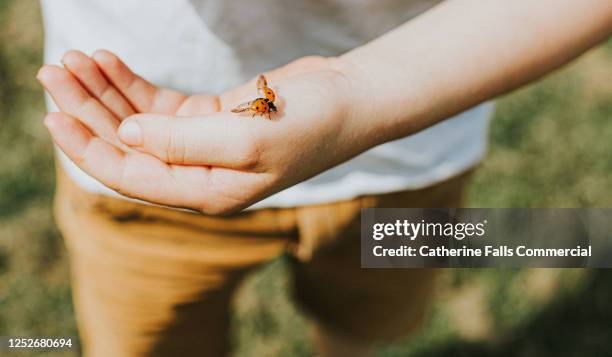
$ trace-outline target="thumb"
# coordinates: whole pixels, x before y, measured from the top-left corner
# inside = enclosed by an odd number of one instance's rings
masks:
[[[153,114],[136,114],[125,119],[121,124],[118,130],[118,136],[123,143],[139,151],[150,154],[167,163],[183,165],[200,165],[215,166],[239,169],[249,169],[257,165],[259,160],[259,150],[249,125],[240,124],[226,113],[219,113],[203,117],[181,117]]]

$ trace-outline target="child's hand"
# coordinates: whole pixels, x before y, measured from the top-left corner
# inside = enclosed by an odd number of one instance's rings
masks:
[[[158,88],[135,75],[113,53],[98,51],[91,59],[80,52],[70,51],[63,60],[66,68],[46,66],[41,69],[38,78],[55,100],[62,112],[49,114],[44,121],[58,146],[83,170],[109,187],[127,196],[165,205],[185,207],[215,214],[231,212],[248,206],[269,195],[300,182],[350,158],[378,143],[376,132],[360,114],[364,104],[361,95],[361,86],[356,83],[347,65],[339,60],[314,57],[305,58],[266,74],[272,88],[276,91],[278,111],[271,120],[228,112],[237,104],[256,98],[256,87],[254,81],[220,96],[186,96],[177,92]]]
[[[137,77],[113,55],[107,52],[97,52],[93,61],[78,52],[70,52],[65,59],[66,68],[47,66],[40,71],[39,78],[63,112],[48,115],[45,122],[58,145],[82,169],[108,186],[126,195],[166,205],[187,207],[210,213],[225,213],[243,208],[269,195],[313,176],[378,144],[411,135],[480,103],[532,81],[562,65],[608,37],[612,31],[612,3],[608,0],[542,0],[537,2],[496,0],[486,1],[446,1],[434,9],[382,36],[337,58],[306,58],[266,74],[277,94],[279,111],[273,121],[229,113],[236,104],[253,99],[256,93],[254,81],[221,96],[187,96],[173,91],[160,89]]]

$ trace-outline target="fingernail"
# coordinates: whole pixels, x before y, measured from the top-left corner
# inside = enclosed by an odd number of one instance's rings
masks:
[[[142,144],[142,136],[141,129],[138,123],[132,121],[128,121],[124,123],[119,127],[118,135],[121,141],[128,145],[133,146],[138,146]]]
[[[46,115],[43,121],[43,123],[48,130],[52,130],[53,128],[54,123],[51,115]]]
[[[45,66],[44,66],[42,67],[41,67],[38,71],[36,75],[36,78],[39,82],[42,81],[43,77],[43,73],[45,70]]]

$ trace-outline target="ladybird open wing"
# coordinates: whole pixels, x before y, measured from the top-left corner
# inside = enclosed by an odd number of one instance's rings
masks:
[[[251,109],[251,105],[252,103],[250,100],[249,102],[245,102],[240,104],[233,109],[230,111],[234,113],[239,113],[247,111]]]
[[[263,90],[266,86],[267,88],[267,81],[264,75],[262,74],[260,74],[257,80],[257,86],[258,90]]]

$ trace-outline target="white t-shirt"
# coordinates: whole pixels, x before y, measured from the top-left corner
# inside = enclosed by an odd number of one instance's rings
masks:
[[[367,42],[409,20],[437,4],[441,0],[259,0],[255,1],[233,0],[162,0],[150,1],[128,0],[117,1],[99,0],[41,0],[45,27],[45,63],[57,63],[68,49],[78,49],[88,54],[98,49],[107,49],[116,53],[138,74],[158,85],[192,93],[219,93],[240,84],[261,72],[275,68],[305,55],[338,55]],[[422,188],[449,178],[477,164],[485,153],[488,123],[493,105],[487,103],[409,137],[381,145],[317,176],[274,195],[258,203],[252,207],[288,207],[337,201],[363,195]],[[109,195],[119,195],[86,174],[60,153],[60,160],[70,176],[86,190]],[[52,102],[48,99],[49,110],[57,110]]]

